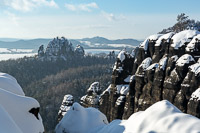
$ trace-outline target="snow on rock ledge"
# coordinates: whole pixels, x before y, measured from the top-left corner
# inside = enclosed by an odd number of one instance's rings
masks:
[[[183,44],[184,46],[186,42],[190,42],[192,38],[198,34],[199,34],[199,32],[195,30],[187,30],[180,32],[176,34],[172,37],[173,41],[173,44],[172,42],[171,47],[175,48],[173,49],[178,49],[178,48],[183,46]]]
[[[192,94],[190,100],[194,100],[199,101],[200,99],[200,88],[199,88],[194,92]]]
[[[162,34],[154,34],[156,35],[152,35],[148,37],[145,41],[141,43],[139,48],[143,48],[146,52],[147,50],[149,41],[154,41],[158,40],[161,35],[162,37]]]
[[[76,103],[74,103],[72,107],[66,114],[56,127],[56,133],[64,133],[62,132],[71,133],[89,133],[89,130],[93,129],[93,128],[105,126],[108,122],[106,116],[96,109],[91,107],[87,108],[82,107],[80,104]]]
[[[179,66],[185,66],[183,65],[188,64],[192,61],[195,61],[192,56],[188,54],[185,54],[183,55],[177,60],[176,65]]]
[[[174,32],[170,32],[170,33],[165,34],[160,37],[156,42],[155,46],[160,46],[163,40],[166,40],[168,43],[169,41],[175,33]]]
[[[117,58],[122,62],[125,60],[126,56],[125,55],[126,51],[124,50],[123,50],[118,54]]]
[[[5,112],[3,117],[3,113],[0,114],[1,118],[1,119],[5,117],[6,117],[5,120],[10,127],[10,128],[14,128],[12,129],[0,128],[0,132],[5,133],[19,133],[17,132],[24,133],[40,133],[44,132],[44,128],[42,123],[42,119],[39,113],[39,108],[40,106],[36,99],[32,99],[34,98],[24,96],[24,92],[23,91],[17,82],[15,78],[7,74],[1,73],[0,74],[0,112]],[[0,123],[1,127],[4,123]],[[16,130],[15,132],[11,132],[12,130]]]
[[[200,119],[187,114],[182,113],[182,112],[169,102],[167,100],[163,100],[154,104],[144,111],[138,112],[131,115],[128,120],[115,120],[108,124],[105,115],[93,108],[84,108],[77,103],[72,106],[73,108],[69,111],[67,113],[62,120],[56,127],[56,133],[61,133],[65,132],[70,133],[124,133],[122,132],[131,133],[145,133],[154,132],[161,133],[159,132],[176,133],[180,132],[183,133],[198,133],[200,130]]]
[[[195,47],[195,45],[199,40],[200,42],[200,34],[199,34],[193,38],[191,42],[187,45],[186,50],[187,51],[194,51]]]

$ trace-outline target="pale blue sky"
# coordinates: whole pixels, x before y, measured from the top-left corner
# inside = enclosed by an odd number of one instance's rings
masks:
[[[163,29],[173,25],[176,21],[176,16],[181,13],[186,13],[191,19],[200,20],[200,7],[199,9],[200,1],[198,0],[0,0],[0,38],[4,37],[17,38],[50,38],[58,36],[64,36],[68,38],[78,38],[100,36],[106,37],[112,39],[125,38],[145,39],[148,35],[156,33]]]

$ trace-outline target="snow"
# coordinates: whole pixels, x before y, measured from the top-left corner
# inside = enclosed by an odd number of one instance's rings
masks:
[[[140,44],[139,48],[143,48],[146,52],[148,48],[148,46],[149,40],[153,40],[154,41],[158,40],[161,35],[162,37],[162,34],[154,34],[156,35],[152,35],[148,37],[145,41]]]
[[[149,57],[148,57],[144,60],[143,60],[141,64],[138,68],[141,67],[145,70],[149,67],[152,61],[153,60]]]
[[[148,46],[149,38],[148,40],[148,37],[145,41],[140,44],[139,48],[143,48],[146,52],[148,48]]]
[[[68,94],[64,96],[63,102],[70,102],[70,103],[74,100],[72,95]]]
[[[129,85],[121,84],[123,85],[116,85],[117,91],[118,94],[125,95],[128,93],[129,89]]]
[[[168,43],[169,39],[173,38],[172,37],[175,33],[174,32],[170,32],[170,33],[165,34],[160,37],[156,42],[155,46],[160,46],[162,42],[162,40],[166,40]]]
[[[10,75],[9,75],[5,73],[0,73],[0,88],[10,92],[15,93],[15,94],[24,96],[25,95],[20,85],[18,84],[16,79]]]
[[[130,55],[133,59],[135,56],[135,49],[133,50],[132,51]]]
[[[42,123],[42,119],[38,113],[38,116],[39,120],[37,119],[35,115],[29,112],[31,109],[40,107],[39,103],[34,99],[30,97],[26,97],[22,89],[18,83],[17,82],[15,78],[9,75],[4,73],[0,73],[0,111],[0,115],[3,115],[3,111],[5,115],[0,117],[6,117],[5,121],[10,123],[7,124],[12,126],[10,127],[14,129],[7,129],[6,125],[4,130],[9,130],[4,132],[14,133],[16,133],[15,132],[11,132],[11,130],[16,130],[16,132],[17,133],[36,133],[43,132],[44,128]],[[0,132],[2,129],[4,128],[0,128]],[[3,123],[2,123],[1,125],[5,124]],[[1,119],[0,122],[1,123]]]
[[[62,131],[70,133],[159,133],[163,132],[168,133],[198,133],[200,130],[200,120],[197,118],[188,114],[183,113],[173,105],[169,102],[167,100],[163,100],[154,104],[144,111],[137,112],[131,115],[128,120],[115,120],[108,124],[106,119],[104,115],[96,109],[92,108],[84,108],[76,103],[73,106],[74,109],[69,110],[62,120],[56,127],[56,133],[63,133]],[[123,98],[125,97],[120,97]]]
[[[111,85],[111,83],[106,90],[102,92],[104,93],[101,94],[101,96],[105,94],[107,91],[110,95]]]
[[[26,133],[30,133],[43,132],[44,130],[41,118],[39,114],[39,120],[31,113],[28,112],[33,108],[39,108],[39,104],[35,99],[28,97],[15,94],[2,89],[0,89],[0,104],[12,118],[16,124],[21,130],[22,132]]]
[[[192,56],[188,54],[185,54],[183,55],[177,60],[176,65],[179,66],[185,66],[183,65],[188,64],[192,61],[195,61]]]
[[[14,49],[4,48],[0,48],[0,54],[5,53],[32,53],[33,51],[33,49]]]
[[[122,95],[124,96],[119,96],[116,101],[116,105],[121,105],[125,100],[126,96]]]
[[[200,99],[200,88],[199,88],[194,92],[192,94],[190,100],[192,100],[199,101]]]
[[[107,44],[107,46],[116,47],[116,48],[125,47],[133,48],[137,47],[129,44]]]
[[[162,58],[159,62],[159,68],[163,70],[165,70],[167,63],[167,59],[169,58],[166,57]]]
[[[196,63],[190,66],[189,67],[190,70],[194,73],[195,73],[195,77],[196,76],[200,73],[200,63]]]
[[[80,105],[81,104],[75,103],[74,103],[71,108],[72,109],[68,110],[64,117],[62,119],[56,127],[56,130],[55,128],[56,133],[61,133],[65,132],[70,133],[88,133],[90,129],[92,129],[96,127],[100,127],[104,126],[109,123],[108,122],[106,116],[98,110],[94,108],[90,107],[91,108],[85,108]]]
[[[124,82],[128,82],[129,84],[131,76],[132,75],[128,75],[127,78],[124,79]]]
[[[125,60],[126,56],[125,55],[126,51],[124,50],[123,50],[118,54],[117,58],[122,62]]]
[[[172,37],[173,41],[173,44],[172,42],[171,47],[175,48],[173,49],[178,49],[178,48],[183,46],[183,44],[184,46],[186,42],[190,42],[193,37],[200,33],[199,31],[193,30],[184,30],[186,31],[182,31],[176,34]]]
[[[140,77],[144,77],[144,73],[149,66],[151,65],[152,59],[149,57],[148,57],[144,60],[143,60],[139,67],[138,67],[136,72],[136,76]],[[143,71],[141,74],[140,69],[141,67],[143,70]]]
[[[0,54],[0,61],[12,59],[17,59],[22,58],[26,56],[27,57],[31,57],[37,55],[37,53],[27,53],[25,54]]]
[[[91,84],[87,91],[98,92],[101,90],[100,85],[100,83],[99,82],[95,82]]]
[[[191,51],[195,49],[195,44],[199,39],[200,41],[200,34],[199,34],[193,38],[191,42],[187,45],[186,50],[187,51]]]
[[[2,106],[0,104],[0,119],[1,117],[0,122],[0,132],[3,133],[22,133],[22,132],[11,117],[10,116]]]
[[[118,49],[84,49],[85,51],[85,53],[90,54],[98,54],[103,53],[108,54],[113,51],[115,51],[115,53],[119,53],[121,51]]]
[[[159,64],[157,63],[155,63],[151,65],[145,70],[152,70],[150,69],[158,68]]]
[[[161,34],[155,34],[150,36],[147,38],[150,40],[157,40],[163,35]]]

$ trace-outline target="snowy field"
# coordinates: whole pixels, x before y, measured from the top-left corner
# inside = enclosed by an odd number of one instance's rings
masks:
[[[117,54],[121,51],[118,49],[85,49],[85,53],[88,54],[98,54],[102,53],[109,54],[109,52],[115,51],[116,55]]]
[[[28,53],[24,54],[0,54],[0,61],[12,59],[16,59],[25,57],[25,56],[29,57],[34,56],[38,53]]]

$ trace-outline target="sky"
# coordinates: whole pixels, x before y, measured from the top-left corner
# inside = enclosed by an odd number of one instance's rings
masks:
[[[74,39],[98,36],[105,37],[111,39],[115,39],[130,38],[142,40],[152,34],[157,33],[163,29],[171,26],[176,23],[177,14],[184,13],[189,16],[190,19],[200,20],[200,7],[199,9],[200,1],[198,0],[0,0],[0,38],[19,38],[23,39],[44,38],[51,38],[59,36],[63,36],[67,38]]]

